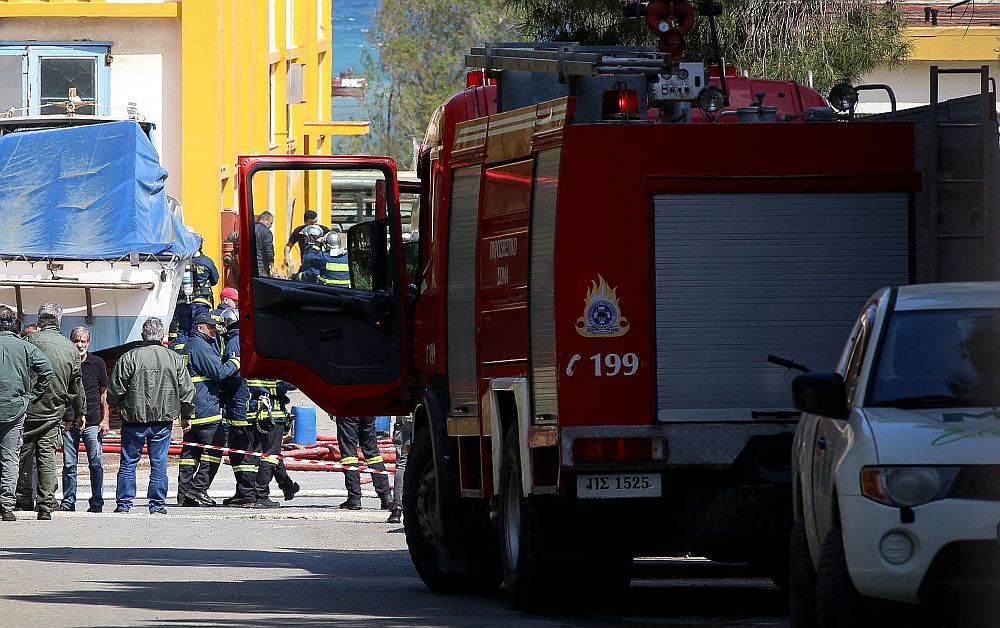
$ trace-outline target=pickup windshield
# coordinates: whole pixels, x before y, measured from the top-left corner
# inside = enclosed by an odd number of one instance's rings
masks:
[[[962,309],[951,310],[900,311],[892,314],[871,378],[868,406],[908,408],[969,407],[1000,407],[1000,309]]]

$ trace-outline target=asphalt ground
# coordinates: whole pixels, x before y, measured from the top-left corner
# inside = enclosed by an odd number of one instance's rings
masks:
[[[144,497],[148,468],[138,469],[138,498],[130,514],[112,514],[115,466],[110,456],[105,482],[106,506],[101,515],[84,512],[89,491],[85,464],[80,467],[79,512],[54,512],[52,521],[36,521],[32,513],[19,512],[19,521],[0,524],[0,614],[6,627],[71,626],[239,626],[270,628],[277,626],[597,626],[620,625],[715,626],[787,626],[784,594],[766,580],[753,577],[741,566],[722,566],[699,559],[640,559],[634,564],[632,588],[619,599],[591,600],[585,610],[565,606],[549,615],[526,615],[510,611],[501,593],[485,597],[434,596],[422,584],[410,563],[401,526],[389,524],[375,497],[365,497],[363,511],[341,511],[337,506],[343,499],[343,474],[334,472],[292,472],[303,489],[300,496],[276,509],[179,508],[169,499],[167,516],[147,515]],[[235,484],[230,468],[222,467],[210,493],[218,498],[233,494]],[[334,435],[333,422],[319,412],[318,432]],[[171,494],[175,488],[176,468],[170,467]],[[282,500],[276,488],[271,497]]]

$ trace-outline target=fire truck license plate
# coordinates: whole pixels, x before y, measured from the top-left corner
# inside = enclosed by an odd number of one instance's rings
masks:
[[[577,476],[577,497],[582,498],[620,498],[643,497],[661,497],[661,476],[657,474],[588,474]]]

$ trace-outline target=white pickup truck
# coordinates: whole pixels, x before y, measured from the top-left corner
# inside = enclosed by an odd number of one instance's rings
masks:
[[[888,626],[914,622],[928,626],[956,619],[990,627],[1000,624],[1000,462],[1000,283],[919,284],[880,290],[865,305],[852,331],[835,373],[808,373],[793,380],[794,405],[802,412],[793,447],[793,499],[795,523],[791,537],[790,582],[792,626]]]

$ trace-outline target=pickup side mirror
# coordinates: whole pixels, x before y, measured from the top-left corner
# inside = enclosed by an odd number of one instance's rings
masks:
[[[810,373],[795,377],[792,382],[792,393],[794,406],[801,412],[841,420],[846,420],[848,416],[848,410],[846,386],[842,376],[837,373]]]

